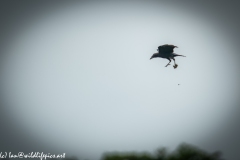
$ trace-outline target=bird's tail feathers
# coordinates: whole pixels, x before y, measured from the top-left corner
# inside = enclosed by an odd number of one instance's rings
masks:
[[[177,53],[172,53],[176,56],[180,56],[185,57],[187,56],[176,54]]]

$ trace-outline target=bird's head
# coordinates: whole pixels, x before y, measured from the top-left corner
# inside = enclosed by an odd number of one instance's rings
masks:
[[[150,60],[153,58],[159,57],[159,53],[155,53],[151,56]]]

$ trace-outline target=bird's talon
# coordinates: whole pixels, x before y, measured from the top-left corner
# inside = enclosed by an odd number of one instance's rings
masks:
[[[176,64],[173,66],[174,68],[175,69],[179,66]]]

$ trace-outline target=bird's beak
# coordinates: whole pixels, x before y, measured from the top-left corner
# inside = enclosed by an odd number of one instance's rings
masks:
[[[150,59],[151,60],[153,57],[150,58]]]

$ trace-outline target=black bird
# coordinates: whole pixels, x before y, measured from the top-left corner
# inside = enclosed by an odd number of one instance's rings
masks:
[[[178,65],[175,63],[175,59],[173,58],[177,56],[181,56],[186,57],[183,55],[179,55],[175,53],[173,53],[174,49],[174,48],[178,48],[177,46],[165,44],[166,45],[159,46],[157,50],[158,52],[159,53],[154,53],[150,59],[159,57],[160,58],[165,58],[169,60],[169,63],[164,67],[168,67],[166,66],[170,65],[171,59],[173,59],[174,61],[174,69],[177,68]]]

